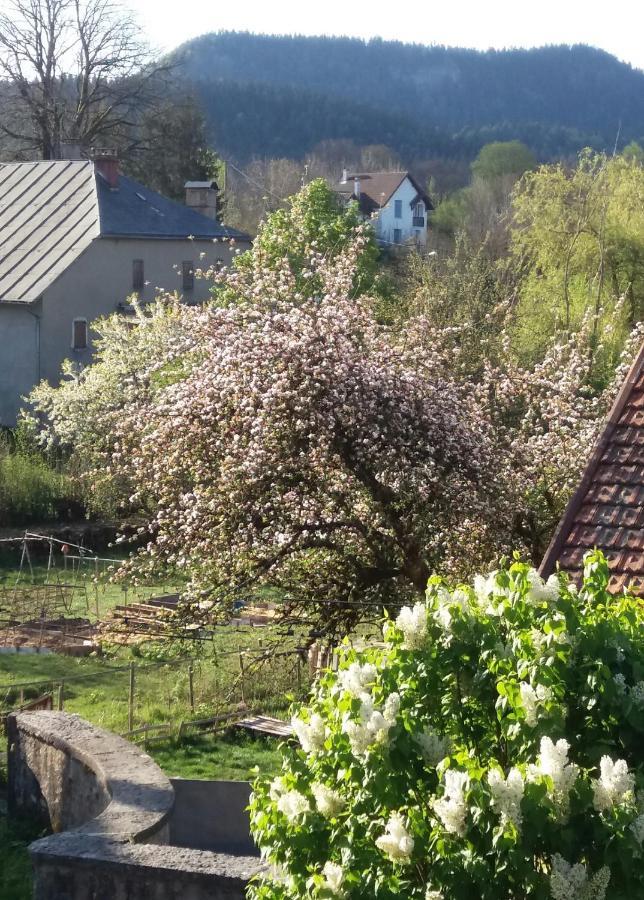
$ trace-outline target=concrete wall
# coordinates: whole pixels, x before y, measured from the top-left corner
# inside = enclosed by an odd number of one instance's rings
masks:
[[[221,852],[237,855],[258,855],[259,852],[250,835],[250,818],[247,810],[252,786],[247,782],[196,780],[173,778],[171,782],[175,793],[175,803],[170,822],[170,842],[174,845]]]
[[[173,787],[155,763],[135,746],[72,715],[61,712],[43,711],[10,715],[8,720],[9,762],[8,798],[9,810],[37,816],[58,833],[35,842],[29,847],[34,873],[34,900],[243,900],[248,880],[264,868],[256,857],[211,852],[169,845],[174,797]],[[216,816],[216,809],[210,808],[210,816]],[[237,806],[241,802],[242,790],[237,797]]]
[[[417,240],[424,246],[427,235],[427,213],[425,213],[425,228],[414,228],[412,223],[414,211],[410,204],[417,194],[416,190],[408,178],[406,178],[391,198],[385,207],[381,210],[375,223],[376,232],[379,239],[388,243],[394,243],[394,229],[401,229],[401,243],[411,240]],[[398,219],[395,215],[395,200],[402,200],[402,217]]]
[[[39,380],[38,358],[39,326],[39,318],[32,313],[41,311],[39,303],[36,311],[28,306],[16,304],[0,304],[0,424],[14,424],[21,404],[20,398],[29,392],[34,384]]]

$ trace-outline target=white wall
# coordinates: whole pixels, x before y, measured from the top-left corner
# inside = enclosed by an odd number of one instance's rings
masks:
[[[394,244],[394,229],[401,229],[401,243],[411,240],[418,241],[424,245],[427,237],[427,213],[425,213],[425,221],[424,228],[420,229],[413,228],[412,222],[414,209],[409,205],[418,193],[408,178],[405,179],[374,221],[377,237],[382,241]],[[395,200],[402,200],[402,218],[398,219],[395,216]]]

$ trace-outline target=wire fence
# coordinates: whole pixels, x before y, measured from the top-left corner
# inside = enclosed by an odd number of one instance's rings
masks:
[[[278,651],[259,648],[241,648],[233,651],[220,652],[207,659],[183,659],[174,661],[108,666],[94,672],[62,678],[48,678],[0,685],[0,715],[3,726],[9,713],[18,710],[46,708],[61,709],[78,714],[97,725],[137,740],[182,736],[194,729],[214,731],[249,712],[284,713],[293,697],[302,697],[309,688],[313,673],[309,668],[305,652],[297,648]]]

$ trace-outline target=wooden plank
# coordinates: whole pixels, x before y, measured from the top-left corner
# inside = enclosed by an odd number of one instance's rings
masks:
[[[281,720],[264,716],[252,716],[244,719],[236,723],[236,727],[243,728],[247,730],[277,737],[291,737],[293,733],[291,725]]]

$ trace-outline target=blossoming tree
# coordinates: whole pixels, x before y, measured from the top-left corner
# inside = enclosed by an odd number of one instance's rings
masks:
[[[251,889],[254,900],[295,900],[299,898],[408,898],[412,900],[605,900],[628,900],[644,893],[644,794],[644,614],[638,601],[627,596],[613,597],[606,592],[608,568],[600,553],[587,555],[581,590],[554,575],[545,584],[535,571],[518,561],[451,591],[440,578],[431,579],[424,601],[404,609],[384,626],[385,646],[346,651],[339,672],[326,674],[316,686],[308,706],[298,709],[292,721],[299,747],[284,745],[282,774],[271,782],[257,780],[251,802],[252,832],[274,869]]]
[[[315,276],[328,281],[323,296],[296,305],[276,302],[269,311],[246,306],[213,307],[192,318],[200,340],[184,359],[185,377],[118,410],[115,448],[108,465],[113,476],[134,484],[133,504],[150,512],[145,528],[154,538],[141,561],[181,567],[192,577],[194,591],[206,591],[223,602],[264,582],[283,591],[284,607],[340,633],[364,616],[413,593],[421,593],[433,569],[446,555],[471,559],[485,533],[500,521],[493,446],[484,420],[473,409],[465,413],[462,393],[427,357],[419,366],[415,352],[390,342],[361,300],[346,296],[352,270],[321,259]]]

